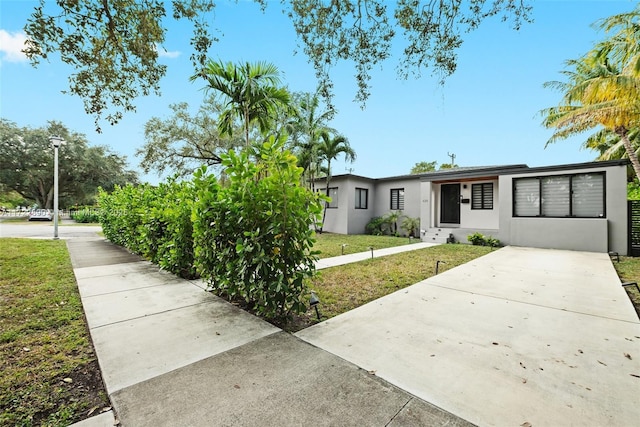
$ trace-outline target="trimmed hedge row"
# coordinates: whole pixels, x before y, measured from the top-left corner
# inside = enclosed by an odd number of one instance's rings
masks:
[[[307,310],[304,302],[307,296],[306,279],[314,274],[317,254],[311,250],[314,242],[312,230],[321,217],[323,196],[313,193],[300,185],[302,170],[296,166],[296,158],[283,148],[283,142],[271,139],[268,143],[253,147],[238,154],[232,152],[221,157],[226,179],[224,187],[204,166],[196,172],[192,181],[178,182],[171,180],[156,187],[149,185],[118,187],[110,194],[101,191],[98,198],[104,235],[111,241],[145,257],[167,270],[187,278],[202,277],[216,294],[233,299],[242,299],[257,312],[268,318],[282,317]]]

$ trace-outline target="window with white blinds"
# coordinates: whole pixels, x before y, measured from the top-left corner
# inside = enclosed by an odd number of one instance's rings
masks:
[[[568,217],[591,218],[605,217],[605,173],[595,173],[549,176],[542,177],[513,179],[514,189],[514,216],[530,217],[534,216],[547,217]]]
[[[538,178],[524,178],[522,179],[513,179],[514,191],[514,216],[540,216],[540,183]]]
[[[604,195],[604,174],[583,174],[573,177],[573,196],[572,200],[573,214],[579,217],[604,217],[605,210]]]
[[[553,217],[563,217],[571,215],[570,208],[570,177],[566,176],[551,176],[547,177],[541,178],[542,201],[541,208],[542,206],[541,214],[542,216]]]
[[[404,210],[404,188],[400,188],[396,189],[390,189],[390,201],[391,199],[390,208],[392,210]]]
[[[493,209],[493,183],[483,183],[479,184],[472,184],[472,192],[471,209],[486,209],[488,210]]]

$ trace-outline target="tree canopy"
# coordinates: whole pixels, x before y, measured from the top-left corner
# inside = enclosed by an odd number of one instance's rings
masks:
[[[145,125],[145,144],[136,151],[136,156],[141,158],[140,165],[146,174],[153,170],[160,175],[169,171],[180,176],[184,176],[192,174],[194,170],[203,165],[218,165],[221,161],[221,155],[232,149],[238,148],[244,145],[243,130],[238,125],[233,125],[232,136],[221,135],[218,124],[218,118],[223,110],[223,106],[212,97],[208,97],[195,114],[190,113],[188,103],[173,104],[169,107],[173,113],[169,118],[163,119],[156,117],[151,118]]]
[[[411,167],[410,174],[418,174],[428,172],[435,171],[438,162],[436,161],[426,162],[428,161],[417,162],[412,168]]]
[[[25,52],[34,66],[56,53],[73,69],[69,79],[69,92],[83,99],[86,112],[94,117],[97,131],[103,119],[114,125],[127,112],[134,111],[136,97],[160,92],[160,81],[166,73],[166,66],[158,63],[158,50],[163,48],[167,30],[164,21],[168,15],[177,20],[187,20],[193,24],[191,60],[197,73],[205,67],[210,47],[217,40],[210,28],[215,4],[213,0],[123,0],[116,1],[97,0],[49,2],[45,8],[45,1],[41,0],[25,26],[28,37]],[[463,34],[475,29],[487,18],[498,16],[516,29],[530,20],[530,7],[525,0],[397,0],[391,3],[384,0],[334,0],[323,2],[315,0],[282,0],[283,12],[288,15],[298,36],[299,44],[314,68],[320,93],[328,101],[332,95],[331,70],[341,61],[353,63],[357,88],[355,99],[363,105],[371,92],[369,84],[371,69],[390,59],[393,45],[398,44],[404,49],[398,65],[398,74],[402,79],[414,74],[417,78],[425,70],[431,68],[432,73],[444,79],[456,70],[457,50],[463,42]],[[266,9],[268,0],[254,0]]]
[[[549,82],[547,86],[557,89],[562,93],[562,99],[559,105],[542,111],[544,125],[556,130],[547,144],[596,128],[598,132],[605,132],[591,137],[592,143],[598,141],[616,141],[620,142],[634,169],[637,177],[640,178],[640,162],[632,142],[637,136],[637,131],[640,126],[640,6],[631,12],[612,16],[597,23],[609,36],[580,58],[567,61],[568,69],[563,72],[567,81]]]
[[[213,91],[221,97],[226,103],[222,112],[219,117],[218,126],[221,134],[232,136],[235,123],[237,119],[241,120],[245,134],[246,147],[250,145],[250,127],[252,123],[256,122],[261,132],[265,132],[277,119],[279,110],[287,110],[290,102],[289,92],[281,86],[280,73],[274,64],[264,62],[235,64],[231,62],[209,61],[203,70],[190,77],[192,81],[201,78],[207,82],[206,90]]]
[[[0,187],[16,192],[26,199],[46,208],[52,208],[53,190],[54,153],[49,140],[49,136],[56,135],[61,137],[67,142],[59,150],[59,198],[61,207],[82,204],[92,203],[99,187],[110,190],[117,184],[122,185],[139,182],[136,173],[127,169],[126,157],[115,154],[103,146],[89,146],[85,136],[68,130],[62,123],[53,121],[43,127],[33,129],[19,126],[13,122],[0,118]]]

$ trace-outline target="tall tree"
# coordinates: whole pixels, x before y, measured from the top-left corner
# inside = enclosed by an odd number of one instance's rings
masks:
[[[276,120],[278,109],[286,109],[290,102],[290,96],[287,90],[282,87],[278,69],[275,65],[267,62],[245,63],[236,65],[231,62],[209,61],[203,70],[191,77],[191,81],[203,78],[207,83],[207,90],[212,90],[221,95],[226,101],[225,109],[219,117],[218,126],[221,134],[232,136],[234,124],[237,119],[241,120],[245,134],[245,142],[248,147],[250,143],[250,123],[257,122],[259,129],[264,132]]]
[[[85,136],[68,130],[64,125],[58,122],[49,122],[45,127],[33,129],[18,127],[15,123],[0,118],[0,187],[15,191],[25,198],[45,208],[52,208],[53,190],[54,153],[48,138],[53,134],[62,137],[67,143],[59,149],[59,196],[61,206],[91,203],[99,185],[109,191],[117,184],[121,185],[138,182],[136,173],[127,169],[126,157],[117,155],[104,146],[88,146]]]
[[[136,97],[160,92],[159,83],[166,73],[166,66],[158,64],[158,52],[164,42],[168,26],[163,20],[169,15],[178,20],[189,20],[194,27],[191,43],[194,49],[191,58],[195,68],[200,69],[206,62],[212,43],[218,40],[210,33],[208,23],[213,21],[214,0],[122,0],[116,1],[96,0],[48,2],[45,9],[45,0],[41,0],[25,27],[29,43],[25,51],[34,65],[55,53],[71,68],[70,93],[83,99],[86,112],[95,117],[97,129],[105,113],[108,123],[117,123],[124,113],[135,110]],[[429,67],[443,79],[455,71],[458,50],[462,43],[462,35],[474,30],[487,18],[499,16],[516,30],[525,22],[529,22],[531,9],[526,0],[441,0],[431,1],[409,0],[333,0],[326,2],[315,0],[290,0],[282,2],[284,11],[292,21],[303,50],[313,64],[322,96],[329,100],[332,94],[331,69],[341,61],[351,63],[356,67],[357,98],[363,105],[370,92],[369,80],[371,68],[389,59],[393,50],[392,42],[396,38],[404,50],[398,69],[400,77],[405,78],[412,73],[418,76]],[[266,9],[268,0],[254,0]]]
[[[330,183],[332,175],[331,166],[332,161],[337,159],[342,153],[344,156],[346,161],[351,162],[355,161],[356,157],[356,153],[351,147],[347,138],[341,135],[332,136],[330,133],[325,131],[321,133],[321,140],[318,149],[319,157],[322,161],[326,161],[326,182],[325,193],[328,198],[329,194]],[[328,203],[325,203],[325,205],[322,224],[324,224]]]
[[[550,82],[546,85],[558,89],[564,94],[559,106],[542,110],[544,126],[557,129],[547,144],[600,126],[614,133],[620,140],[638,178],[640,179],[640,162],[629,137],[630,133],[640,125],[640,5],[635,10],[629,13],[616,15],[599,22],[600,27],[608,32],[614,32],[611,36],[598,44],[589,52],[580,59],[568,61],[569,70],[564,72],[568,82]]]
[[[321,160],[319,157],[318,147],[321,139],[322,132],[331,132],[336,133],[336,131],[328,126],[328,122],[332,119],[334,113],[332,110],[322,109],[319,94],[303,93],[298,93],[293,96],[292,106],[295,112],[289,123],[289,131],[294,150],[298,158],[298,165],[303,168],[303,175],[307,180],[313,192],[315,189],[315,180],[320,170],[321,164]]]
[[[599,153],[596,160],[601,161],[628,158],[622,139],[615,133],[609,129],[603,128],[588,137],[582,147],[593,150]],[[635,128],[630,130],[628,136],[636,156],[640,151],[640,128]]]
[[[173,104],[170,107],[174,114],[166,120],[154,116],[145,124],[145,141],[144,146],[136,151],[136,155],[142,158],[140,164],[146,174],[152,170],[160,174],[168,172],[182,176],[189,175],[198,167],[204,164],[209,165],[219,164],[221,160],[220,155],[231,149],[242,147],[244,140],[240,137],[230,137],[221,135],[218,128],[218,117],[222,111],[222,105],[212,97],[208,97],[195,115],[190,114],[188,103]],[[231,133],[240,135],[244,131],[238,129]]]

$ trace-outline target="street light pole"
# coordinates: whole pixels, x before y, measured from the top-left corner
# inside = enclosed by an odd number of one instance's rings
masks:
[[[54,203],[53,207],[54,211],[54,240],[58,240],[58,209],[59,211],[58,202],[58,150],[61,145],[65,143],[65,142],[61,137],[57,136],[51,136],[49,139],[54,148]]]

